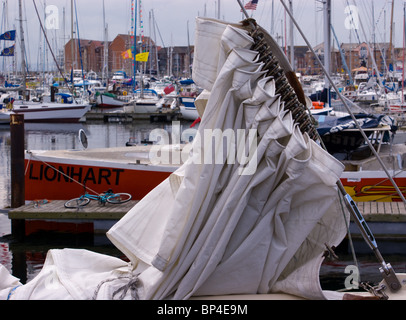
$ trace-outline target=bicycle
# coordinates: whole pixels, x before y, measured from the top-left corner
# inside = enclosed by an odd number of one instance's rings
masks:
[[[107,203],[116,204],[120,204],[125,203],[131,200],[132,196],[128,193],[115,193],[110,189],[103,193],[98,195],[89,194],[86,190],[85,181],[84,183],[84,194],[77,198],[72,199],[65,202],[65,208],[73,209],[78,208],[85,206],[89,204],[91,200],[97,200],[101,205],[105,205]]]

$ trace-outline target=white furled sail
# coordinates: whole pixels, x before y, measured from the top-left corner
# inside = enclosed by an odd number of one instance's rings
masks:
[[[114,299],[118,298],[157,299],[188,299],[192,297],[239,294],[267,294],[279,292],[310,299],[326,299],[319,283],[319,271],[326,245],[337,246],[345,236],[347,215],[343,215],[336,184],[343,170],[343,165],[320,147],[315,141],[304,114],[289,107],[283,85],[268,69],[272,62],[262,59],[257,41],[243,24],[232,24],[213,19],[197,18],[193,80],[206,91],[196,102],[202,119],[188,158],[182,166],[145,197],[108,231],[108,237],[128,258],[130,262],[82,250],[51,250],[41,273],[29,283],[13,290],[10,299]],[[269,45],[270,36],[265,34],[263,43]]]
[[[108,232],[108,238],[131,259],[133,265],[139,265],[140,297],[147,299],[185,299],[198,295],[253,294],[280,291],[308,298],[322,298],[318,272],[325,244],[338,245],[346,233],[345,222],[338,201],[336,182],[343,169],[341,164],[300,131],[290,112],[284,109],[284,103],[276,92],[275,78],[267,77],[263,62],[258,61],[258,52],[251,50],[254,41],[242,27],[215,20],[197,18],[195,52],[193,71],[194,82],[210,92],[199,129],[199,139],[195,140],[191,156],[186,164],[147,196]],[[210,144],[210,130],[218,130],[222,133],[233,132],[235,140],[227,144],[223,135],[211,148],[223,151],[223,163],[197,161],[205,158],[205,143]],[[228,163],[230,153],[237,154],[243,148],[249,161]],[[250,140],[250,130],[254,130],[256,141],[255,147]],[[244,136],[236,138],[239,129],[244,131]]]

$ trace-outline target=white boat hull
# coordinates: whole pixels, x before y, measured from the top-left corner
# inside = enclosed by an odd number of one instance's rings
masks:
[[[98,95],[96,98],[96,103],[98,107],[109,108],[121,107],[124,106],[125,103],[124,102],[109,96],[105,95]]]
[[[180,97],[181,104],[180,107],[181,113],[183,118],[187,120],[192,120],[192,121],[196,120],[199,116],[199,115],[196,108],[194,104],[195,98],[193,97]]]
[[[20,114],[24,115],[24,122],[78,122],[86,113],[90,109],[90,105],[86,104],[81,104],[45,103],[38,103],[29,102],[25,103],[14,103],[12,111],[16,114]]]

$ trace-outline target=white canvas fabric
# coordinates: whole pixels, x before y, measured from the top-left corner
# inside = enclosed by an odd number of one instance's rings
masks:
[[[165,229],[148,236],[155,239],[150,243],[145,242],[146,247],[139,246],[135,251],[156,252],[155,257],[143,261],[151,265],[139,275],[142,285],[141,291],[144,299],[183,299],[198,295],[218,295],[222,294],[261,293],[280,291],[311,298],[324,298],[318,279],[318,272],[325,243],[337,245],[345,234],[345,222],[336,201],[337,197],[336,182],[343,169],[340,163],[325,152],[305,135],[300,133],[290,114],[284,111],[279,97],[275,95],[274,82],[260,72],[262,65],[255,61],[256,54],[247,49],[252,43],[243,30],[215,20],[198,18],[196,36],[196,56],[193,71],[194,82],[210,91],[204,113],[199,132],[202,137],[205,129],[218,128],[222,130],[254,129],[258,131],[257,165],[254,175],[238,175],[239,165],[197,165],[190,160],[184,167],[184,178],[172,202],[165,202],[173,210],[166,210]],[[114,244],[118,236],[125,241],[124,248],[139,242],[138,233],[123,232],[128,226],[128,221],[116,224],[107,234]],[[140,216],[144,214],[136,206],[128,215]],[[220,46],[213,38],[219,36]],[[139,254],[134,264],[142,258]],[[215,48],[221,48],[222,52],[216,52]],[[222,62],[217,63],[213,56]],[[299,281],[302,274],[305,280]]]
[[[153,190],[108,231],[107,236],[129,259],[130,263],[82,250],[51,250],[41,274],[30,283],[15,290],[11,298],[47,298],[51,296],[46,286],[51,271],[57,275],[52,299],[110,299],[118,297],[145,299],[184,299],[204,295],[259,294],[283,292],[311,299],[325,299],[320,286],[318,273],[326,243],[333,246],[338,245],[346,234],[345,221],[339,207],[336,183],[343,170],[342,164],[325,152],[306,134],[302,134],[289,112],[285,111],[279,96],[275,94],[275,81],[265,75],[262,64],[257,61],[257,53],[250,50],[253,40],[242,27],[211,19],[198,18],[196,25],[195,56],[193,71],[194,81],[206,90],[199,102],[199,111],[203,116],[188,161]],[[223,139],[213,139],[213,132]],[[207,157],[211,150],[213,157]]]

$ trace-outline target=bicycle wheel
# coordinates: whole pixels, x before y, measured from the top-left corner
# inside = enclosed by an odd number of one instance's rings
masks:
[[[126,193],[116,193],[112,195],[108,197],[107,197],[106,201],[112,204],[117,204],[124,203],[130,201],[132,197],[130,194]]]
[[[90,203],[90,199],[81,197],[79,198],[75,198],[67,201],[64,205],[67,208],[79,208],[85,206]]]

